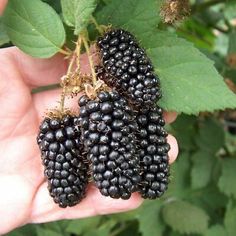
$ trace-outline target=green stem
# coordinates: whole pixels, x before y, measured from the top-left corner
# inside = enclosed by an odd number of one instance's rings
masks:
[[[94,88],[95,88],[97,80],[96,77],[95,69],[92,57],[90,54],[89,45],[87,40],[85,36],[81,36],[82,38],[83,44],[85,48],[88,58],[89,62],[92,75],[92,80]]]
[[[64,84],[62,80],[62,89],[63,89],[61,94],[60,105],[60,110],[63,115],[64,112],[65,100],[66,94],[66,90],[67,88],[65,82]],[[76,54],[73,54],[73,55],[70,61],[66,75],[66,77],[70,78],[70,77],[74,63],[76,58]]]
[[[97,30],[100,34],[103,34],[103,30],[102,29],[99,25],[96,20],[93,16],[91,16],[91,20],[92,22],[95,26]]]

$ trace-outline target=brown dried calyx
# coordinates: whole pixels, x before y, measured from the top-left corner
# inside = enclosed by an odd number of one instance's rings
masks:
[[[111,88],[106,85],[105,82],[99,79],[98,81],[97,79],[95,86],[92,86],[91,83],[88,83],[84,84],[85,90],[86,95],[91,99],[95,99],[97,98],[97,94],[102,91],[107,91],[107,92],[111,91]]]
[[[83,92],[85,92],[88,97],[92,99],[93,98],[95,98],[98,92],[103,91],[110,91],[110,89],[102,80],[98,79],[96,82],[95,86],[93,86],[93,83],[92,78],[90,74],[84,74],[76,73],[72,75],[69,75],[71,76],[66,75],[61,78],[61,87],[65,87],[65,95],[67,96],[71,96],[72,98],[78,95],[78,93]]]
[[[165,0],[161,8],[160,15],[161,16],[164,23],[172,24],[178,21],[180,21],[189,16],[190,12],[190,5],[189,0]]]
[[[69,109],[64,109],[63,112],[58,108],[53,108],[55,109],[51,109],[45,112],[45,117],[52,118],[50,119],[57,118],[62,119],[64,117],[69,115],[70,116],[76,116],[76,113],[72,111],[68,108]]]

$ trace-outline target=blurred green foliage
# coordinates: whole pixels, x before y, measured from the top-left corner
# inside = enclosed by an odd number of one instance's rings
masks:
[[[171,181],[168,192],[160,199],[153,201],[146,201],[139,209],[125,213],[74,220],[66,220],[44,224],[30,224],[10,232],[7,236],[57,236],[61,235],[70,236],[158,236],[166,235],[171,236],[192,235],[215,236],[236,236],[236,230],[236,128],[236,117],[233,111],[228,110],[223,112],[207,113],[202,113],[198,116],[182,115],[170,126],[170,131],[177,138],[180,148],[179,158],[171,168]],[[222,3],[207,7],[195,12],[188,19],[174,26],[161,26],[170,31],[176,31],[179,36],[191,42],[208,57],[214,60],[216,68],[224,78],[232,81],[231,87],[236,81],[236,61],[229,62],[229,56],[236,55],[236,24],[232,19],[236,19],[236,1],[222,1]],[[60,1],[44,0],[61,14]],[[1,42],[5,43],[9,41],[4,31],[0,36]],[[109,2],[100,0],[98,8]],[[205,3],[203,1],[191,1],[193,5]],[[89,33],[94,34],[94,29]],[[68,32],[72,31],[68,26]],[[70,36],[66,41],[70,41]]]

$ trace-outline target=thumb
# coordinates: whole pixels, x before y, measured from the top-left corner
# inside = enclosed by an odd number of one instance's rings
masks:
[[[2,15],[5,8],[7,4],[8,0],[0,0],[0,17]]]

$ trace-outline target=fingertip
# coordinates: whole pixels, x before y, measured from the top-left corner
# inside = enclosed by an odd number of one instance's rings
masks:
[[[177,112],[172,111],[166,112],[168,111],[164,111],[163,115],[164,117],[164,121],[165,119],[166,123],[171,123],[175,121],[177,117],[178,113],[177,115]]]
[[[177,141],[174,136],[170,135],[168,135],[167,138],[167,140],[170,145],[170,149],[168,153],[169,157],[169,161],[171,165],[177,158],[179,151],[178,145]]]

